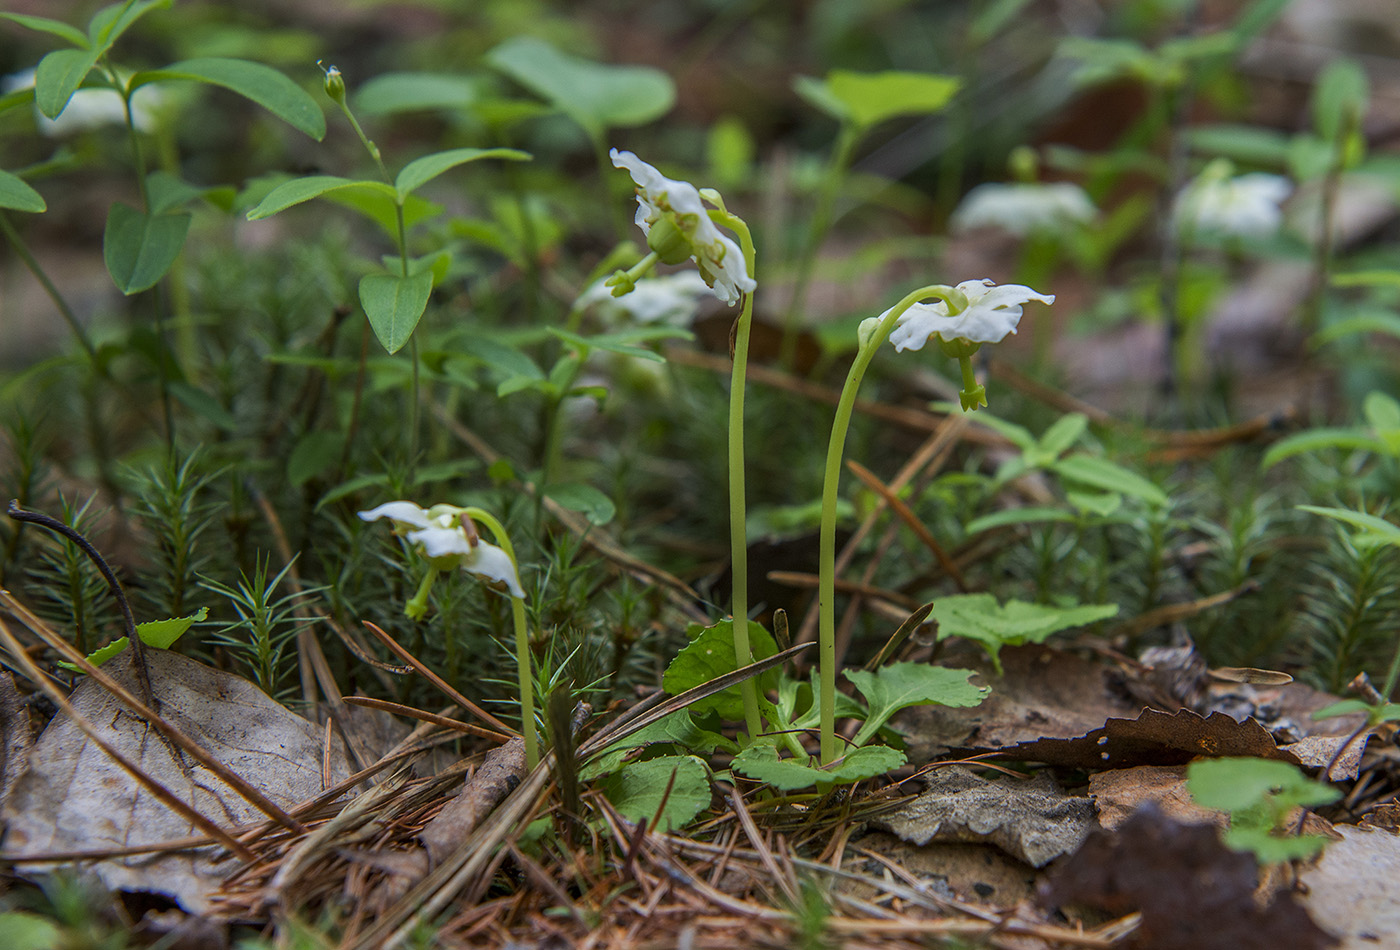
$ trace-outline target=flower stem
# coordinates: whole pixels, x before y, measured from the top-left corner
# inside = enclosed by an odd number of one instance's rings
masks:
[[[527,768],[534,769],[539,761],[539,750],[534,707],[534,682],[531,667],[531,656],[528,627],[523,599],[511,595],[518,679],[521,707],[521,730],[526,749]],[[499,520],[481,508],[470,506],[463,509],[463,515],[486,525],[491,531],[497,544],[508,556],[518,578],[519,565],[512,543],[504,527]]]
[[[733,636],[737,667],[754,663],[749,637],[748,622],[746,503],[744,428],[745,385],[753,304],[753,292],[746,294],[735,332],[728,425],[728,471],[730,516]],[[739,236],[748,274],[755,275],[756,255],[750,230],[740,218],[724,211],[711,211],[711,218],[725,225]],[[762,732],[756,681],[751,678],[740,684],[746,727],[751,740]]]
[[[899,317],[914,304],[927,297],[936,297],[947,302],[957,291],[943,284],[921,288],[907,295],[893,308],[859,349],[842,390],[833,421],[825,467],[821,511],[819,555],[819,665],[820,761],[823,766],[837,758],[834,726],[836,663],[835,625],[835,534],[838,490],[844,446],[857,394],[864,375],[877,351],[893,330]]]

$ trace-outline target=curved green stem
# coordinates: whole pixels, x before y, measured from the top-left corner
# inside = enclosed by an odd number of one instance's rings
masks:
[[[746,375],[754,293],[744,295],[742,310],[735,330],[728,426],[728,470],[731,555],[733,636],[737,667],[754,663],[749,637],[748,620],[746,508],[744,417]],[[743,220],[725,211],[710,211],[711,218],[729,228],[739,236],[749,277],[755,275],[756,255],[750,230]],[[746,728],[751,740],[762,732],[756,681],[751,678],[741,684]]]
[[[956,290],[945,285],[934,285],[921,288],[905,296],[884,318],[870,337],[862,343],[843,387],[834,417],[825,465],[821,512],[819,559],[819,655],[820,761],[825,766],[837,757],[834,725],[836,661],[834,601],[835,595],[835,534],[838,490],[844,446],[859,386],[876,352],[893,330],[899,317],[914,304],[928,297],[936,297],[954,305]]]
[[[539,763],[539,750],[534,707],[534,683],[531,667],[531,655],[527,622],[524,602],[522,598],[511,596],[518,679],[521,707],[521,730],[526,749],[527,768],[532,769]],[[518,561],[511,541],[501,522],[485,510],[472,506],[463,509],[463,514],[467,517],[485,524],[491,532],[497,544],[508,556],[518,578],[519,572]]]

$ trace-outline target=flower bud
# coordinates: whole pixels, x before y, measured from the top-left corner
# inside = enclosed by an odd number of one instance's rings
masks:
[[[340,70],[333,65],[324,69],[324,89],[328,97],[337,104],[344,104],[346,95],[346,86]]]
[[[672,265],[682,263],[692,256],[694,250],[690,237],[679,227],[672,214],[663,214],[651,228],[647,235],[648,247],[657,254],[661,262]]]

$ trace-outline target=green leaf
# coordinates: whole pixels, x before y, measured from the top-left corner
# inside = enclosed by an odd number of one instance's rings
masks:
[[[1381,518],[1368,513],[1347,509],[1306,505],[1298,505],[1299,509],[1337,520],[1361,529],[1354,539],[1358,542],[1363,543],[1400,545],[1400,528]]]
[[[91,50],[59,50],[48,53],[40,61],[35,72],[35,101],[42,115],[54,120],[61,114],[76,91],[95,64],[99,54]]]
[[[1250,826],[1228,828],[1223,836],[1224,844],[1233,850],[1253,853],[1260,864],[1279,863],[1309,859],[1320,853],[1329,840],[1323,835],[1306,835],[1286,836],[1267,828]]]
[[[599,526],[608,524],[615,517],[616,507],[612,500],[605,494],[592,486],[580,483],[562,483],[545,486],[544,495],[571,511],[583,513],[591,524]]]
[[[1322,71],[1313,88],[1312,110],[1315,130],[1320,138],[1329,143],[1336,143],[1349,124],[1358,122],[1365,114],[1369,92],[1366,74],[1353,59],[1339,58],[1331,61]]]
[[[1123,500],[1121,495],[1111,492],[1084,492],[1066,491],[1066,498],[1078,511],[1084,514],[1096,515],[1101,518],[1109,518],[1121,508]]]
[[[933,114],[942,110],[961,86],[961,81],[955,77],[915,72],[891,71],[875,73],[862,73],[843,70],[834,70],[827,75],[826,85],[831,94],[843,107],[846,119],[862,130],[896,116]]]
[[[1028,429],[1000,418],[984,410],[977,412],[974,421],[991,429],[1010,441],[1024,452],[1033,450],[1037,445],[1037,440]],[[959,414],[963,411],[956,404],[945,402],[935,402],[930,404],[930,409],[947,414]]]
[[[99,55],[108,49],[141,17],[153,9],[170,7],[173,0],[138,0],[134,2],[128,1],[124,3],[115,3],[97,12],[90,21],[88,27],[88,36],[94,48]]]
[[[1062,522],[1071,523],[1078,520],[1073,512],[1061,508],[1041,507],[1026,507],[1005,510],[975,519],[966,526],[966,534],[971,535],[995,528],[1006,526],[1017,526],[1050,522]]]
[[[737,667],[731,620],[724,620],[708,627],[692,624],[686,630],[692,641],[678,653],[668,666],[663,676],[663,687],[670,695],[676,695],[723,675],[734,671]],[[696,713],[713,712],[725,719],[742,720],[745,716],[740,686],[736,685],[696,702],[691,707]],[[765,659],[777,653],[776,644],[771,634],[758,623],[749,620],[750,650],[755,660]],[[766,692],[776,686],[778,678],[776,671],[771,670],[757,677],[759,692]]]
[[[1097,456],[1079,454],[1058,460],[1050,466],[1061,478],[1108,491],[1134,496],[1150,504],[1160,506],[1168,504],[1167,495],[1153,483],[1121,466]]]
[[[1001,606],[992,594],[980,593],[949,596],[934,601],[930,617],[939,623],[939,639],[958,636],[977,641],[988,651],[999,676],[1001,671],[998,653],[1002,646],[1042,642],[1053,633],[1102,620],[1117,615],[1119,607],[1113,604],[1055,607],[1012,600]]]
[[[355,189],[385,198],[392,203],[397,196],[395,190],[385,183],[365,180],[355,180],[334,176],[319,175],[293,179],[278,186],[268,193],[259,204],[247,213],[247,220],[257,220],[271,216],[295,205],[339,191]]]
[[[0,208],[12,209],[25,212],[37,213],[46,211],[46,203],[40,194],[19,177],[0,169]]]
[[[378,339],[390,354],[397,352],[409,339],[425,311],[432,291],[433,279],[430,270],[408,277],[386,274],[373,274],[362,278],[359,284],[359,297],[361,304]]]
[[[288,458],[286,469],[289,483],[297,488],[323,473],[339,462],[346,438],[342,433],[327,431],[313,431],[305,434],[298,440]]]
[[[166,274],[182,250],[191,220],[189,213],[149,215],[121,203],[114,203],[109,210],[103,245],[106,266],[118,288],[127,295],[149,289]]]
[[[1400,270],[1371,270],[1332,275],[1331,282],[1333,286],[1343,287],[1366,286],[1400,287]]]
[[[1374,452],[1386,452],[1386,445],[1372,434],[1361,428],[1338,428],[1322,427],[1288,436],[1271,446],[1261,461],[1261,467],[1266,469],[1291,456],[1326,449],[1362,449]]]
[[[658,363],[665,363],[664,357],[650,349],[635,344],[642,342],[677,339],[689,340],[694,338],[694,334],[681,328],[673,327],[652,326],[631,328],[620,331],[587,337],[555,327],[546,328],[550,334],[573,345],[584,357],[593,350],[600,350]]]
[[[355,112],[367,115],[385,115],[412,111],[435,110],[462,110],[472,105],[478,97],[478,80],[471,76],[415,72],[397,72],[379,75],[362,85],[354,94]]]
[[[951,707],[970,707],[979,705],[990,692],[989,688],[970,684],[973,671],[947,668],[917,662],[891,663],[872,672],[858,670],[846,671],[845,676],[867,700],[868,708],[865,721],[851,742],[862,747],[896,713],[909,706],[934,704]]]
[[[79,49],[87,49],[90,45],[87,35],[76,27],[59,20],[37,16],[0,12],[0,19],[7,20],[30,29],[47,33],[60,37]]]
[[[136,626],[137,634],[145,645],[161,649],[168,649],[196,623],[204,621],[209,611],[207,607],[185,617],[145,622]],[[129,642],[129,637],[122,637],[88,655],[86,659],[94,666],[100,666],[125,649]],[[83,672],[76,664],[60,661],[59,665],[75,672]]]
[[[237,428],[237,422],[233,415],[213,396],[203,389],[178,380],[172,380],[168,385],[171,396],[187,408],[224,431],[231,432]]]
[[[1087,430],[1088,418],[1083,413],[1069,413],[1059,419],[1044,432],[1037,442],[1036,448],[1051,460],[1056,458],[1071,447]]]
[[[518,37],[501,44],[488,53],[486,59],[490,65],[549,102],[582,126],[596,141],[610,128],[638,126],[655,120],[669,111],[675,101],[675,86],[667,75],[651,67],[605,65],[569,55],[536,38]]]
[[[1375,724],[1382,722],[1400,721],[1400,703],[1386,703],[1379,705],[1373,705],[1357,699],[1338,701],[1312,713],[1311,719],[1321,720],[1360,713],[1366,715],[1370,723]]]
[[[129,85],[132,90],[151,82],[186,80],[222,87],[249,99],[300,131],[318,141],[324,137],[326,129],[324,116],[319,105],[306,91],[278,70],[264,64],[240,59],[217,57],[202,57],[177,62],[161,69],[139,72],[132,77]]]
[[[1309,806],[1329,803],[1342,797],[1336,788],[1309,779],[1294,765],[1277,760],[1246,757],[1197,759],[1187,767],[1187,787],[1193,799],[1204,807],[1222,810],[1233,814],[1259,805],[1269,796],[1280,796],[1293,805]]]
[[[819,785],[848,784],[882,775],[904,764],[906,758],[902,752],[883,746],[867,746],[850,750],[844,758],[839,759],[829,768],[817,768],[794,759],[780,759],[778,752],[773,746],[754,744],[745,749],[734,758],[731,766],[735,771],[784,791],[794,791]]]
[[[7,911],[0,914],[0,945],[10,950],[53,950],[71,945],[65,937],[63,929],[52,919],[22,911]]]
[[[656,828],[667,832],[677,830],[686,825],[710,805],[711,797],[708,770],[702,761],[692,755],[658,757],[630,763],[601,783],[602,790],[617,811],[631,821],[651,821],[658,817]]]
[[[1184,130],[1185,139],[1196,152],[1225,157],[1241,164],[1280,167],[1286,163],[1290,140],[1281,132],[1249,125],[1221,123],[1196,126]]]
[[[1319,347],[1351,335],[1371,333],[1383,333],[1400,339],[1400,315],[1385,311],[1370,311],[1362,314],[1344,319],[1330,325],[1312,336],[1310,342],[1312,346]]]
[[[1373,391],[1368,393],[1363,402],[1363,414],[1371,427],[1379,431],[1400,427],[1400,402],[1387,394],[1379,391]]]
[[[395,181],[395,186],[400,200],[427,182],[450,169],[469,162],[487,158],[494,158],[516,161],[528,161],[533,158],[529,153],[514,149],[506,148],[481,149],[477,148],[460,148],[426,155],[408,163],[400,172]]]

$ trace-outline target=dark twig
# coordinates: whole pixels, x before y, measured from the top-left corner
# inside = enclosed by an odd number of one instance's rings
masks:
[[[151,686],[143,643],[138,635],[132,610],[123,589],[111,568],[100,553],[85,536],[70,526],[47,514],[22,509],[17,499],[11,499],[6,512],[12,520],[34,524],[59,534],[78,546],[93,562],[105,580],[121,611],[130,648],[134,654],[137,679],[142,692],[141,700],[151,709],[158,708]]]

